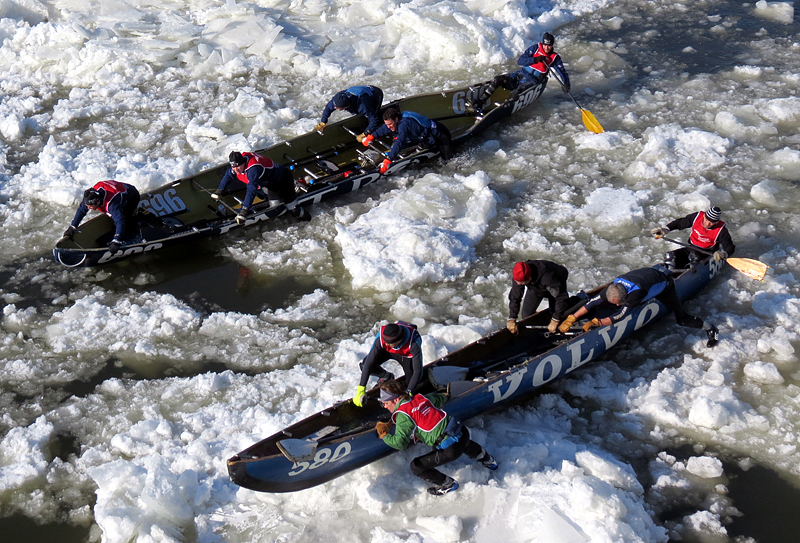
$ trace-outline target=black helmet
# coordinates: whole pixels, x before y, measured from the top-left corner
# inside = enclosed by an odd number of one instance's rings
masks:
[[[103,200],[103,196],[99,190],[92,188],[85,190],[83,197],[84,204],[88,206],[100,206]]]
[[[544,45],[548,45],[553,46],[554,44],[555,39],[553,35],[551,33],[545,32],[542,38],[542,44]]]
[[[233,167],[239,166],[247,163],[247,159],[239,152],[230,152],[229,158],[230,166]]]

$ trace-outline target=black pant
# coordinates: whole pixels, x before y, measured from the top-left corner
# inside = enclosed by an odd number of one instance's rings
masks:
[[[557,305],[556,299],[548,289],[538,284],[532,286],[528,284],[522,306],[521,315],[523,319],[535,313],[543,299],[547,298],[549,305],[549,310],[552,317],[555,313]],[[567,293],[566,277],[560,284],[561,292]],[[564,315],[554,315],[560,318]],[[560,311],[565,311],[562,307]],[[567,297],[565,293],[564,298]]]
[[[285,204],[293,202],[296,198],[296,194],[294,180],[291,171],[286,167],[278,183],[275,183],[270,186],[266,187],[267,198],[271,201],[276,200],[280,200]]]
[[[429,453],[416,458],[411,462],[410,467],[413,474],[429,483],[433,485],[439,486],[445,483],[447,477],[435,468],[458,459],[463,453],[472,459],[476,459],[486,453],[480,444],[470,440],[469,431],[466,427],[462,426],[462,434],[460,439],[445,449],[435,449]]]
[[[682,248],[666,253],[666,261],[673,269],[681,269],[688,268],[690,263],[701,261],[705,256],[705,255],[696,251],[685,248]]]
[[[410,357],[400,357],[397,359],[386,356],[388,357],[381,358],[379,355],[375,360],[370,369],[370,375],[374,375],[380,379],[385,379],[393,374],[382,367],[382,364],[389,360],[394,360],[400,364],[404,372],[404,377],[406,385],[410,384],[410,381],[413,374],[413,359]],[[363,372],[365,360],[362,360],[359,365],[359,369]]]
[[[452,157],[451,139],[451,135],[448,129],[443,124],[436,122],[436,130],[432,132],[432,134],[435,140],[441,156],[444,160],[448,160]]]
[[[675,315],[677,323],[682,326],[699,329],[703,328],[704,323],[702,319],[689,315],[683,310],[682,305],[678,297],[673,279],[668,276],[668,284],[664,291],[655,297],[658,300],[668,309],[672,310]]]

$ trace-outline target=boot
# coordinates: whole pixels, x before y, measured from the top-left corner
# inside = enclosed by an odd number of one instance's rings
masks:
[[[429,494],[434,495],[443,495],[456,490],[459,488],[459,483],[450,477],[447,477],[446,481],[442,485],[429,487],[427,490]]]
[[[708,338],[706,346],[710,348],[714,347],[719,341],[719,333],[717,327],[713,325],[710,325],[710,328],[706,330],[707,336]]]
[[[483,466],[492,471],[497,470],[499,466],[494,457],[484,450],[483,455],[479,461]]]

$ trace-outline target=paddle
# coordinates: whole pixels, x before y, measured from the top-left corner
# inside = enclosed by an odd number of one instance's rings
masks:
[[[769,266],[766,264],[757,260],[746,258],[740,258],[733,257],[725,259],[727,263],[745,275],[749,277],[763,282]],[[670,238],[663,236],[660,238],[666,240],[683,247],[688,248],[694,251],[713,256],[713,252]]]
[[[594,133],[599,134],[605,131],[593,114],[587,110],[583,109],[571,93],[568,90],[567,93],[582,113],[582,119],[584,124],[588,130]],[[552,74],[555,79],[564,87],[564,82],[560,79],[555,71],[548,65],[548,72]]]
[[[230,206],[220,199],[211,199],[219,203],[234,214],[238,214],[237,210]],[[193,179],[191,179],[192,184],[210,195],[214,194],[198,182]]]

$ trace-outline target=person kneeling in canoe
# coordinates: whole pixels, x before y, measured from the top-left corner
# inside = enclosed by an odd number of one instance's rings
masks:
[[[79,225],[89,210],[99,211],[110,216],[115,224],[115,233],[108,247],[111,253],[116,253],[124,243],[129,241],[135,234],[136,222],[134,218],[140,199],[140,195],[138,191],[133,185],[113,180],[97,182],[93,187],[85,191],[82,200],[70,225],[64,233],[64,237],[72,239]]]
[[[231,182],[238,181],[246,185],[246,195],[235,218],[237,224],[243,225],[259,190],[266,190],[267,197],[271,206],[291,204],[296,198],[294,181],[290,170],[274,162],[270,159],[250,152],[231,152],[229,156],[230,167],[223,176],[217,189],[212,194],[212,199],[219,199]],[[300,206],[294,206],[291,210],[292,215],[299,220],[307,221],[311,219],[310,213],[304,208]]]
[[[721,221],[721,211],[719,207],[711,205],[706,212],[701,211],[690,214],[670,222],[665,226],[652,229],[651,233],[656,239],[660,239],[671,231],[691,228],[691,233],[689,237],[689,244],[705,251],[713,251],[713,258],[717,261],[724,260],[733,255],[735,248],[725,222]],[[705,255],[687,248],[681,248],[665,254],[665,265],[672,269],[683,269],[695,262],[702,260]]]
[[[385,173],[391,164],[403,149],[420,144],[428,148],[437,147],[443,159],[448,160],[451,156],[451,136],[448,129],[442,124],[418,113],[406,111],[401,113],[399,109],[390,106],[383,114],[384,126],[380,127],[371,134],[364,138],[362,142],[363,146],[369,146],[373,139],[393,134],[395,138],[390,150],[380,166],[380,173]]]
[[[569,296],[566,283],[569,273],[565,267],[547,260],[529,260],[522,262],[517,262],[513,269],[513,278],[511,290],[509,294],[509,318],[507,322],[507,329],[516,335],[518,331],[516,321],[522,304],[522,319],[534,314],[544,298],[548,298],[551,314],[551,320],[547,328],[549,332],[555,333],[568,308],[568,302]]]
[[[367,119],[368,124],[364,132],[356,136],[357,142],[362,142],[365,137],[372,133],[382,125],[380,110],[383,99],[383,91],[377,87],[369,85],[365,86],[354,86],[339,92],[329,101],[322,113],[321,121],[313,129],[322,133],[332,113],[337,110],[346,111],[354,115],[362,115]]]
[[[352,401],[357,407],[362,407],[366,399],[366,385],[370,376],[374,375],[379,378],[379,383],[394,379],[394,375],[381,367],[383,363],[391,359],[399,362],[404,371],[404,383],[405,390],[412,391],[418,386],[423,374],[422,339],[415,325],[400,321],[382,326],[374,341],[369,353],[362,361],[359,366],[362,371],[361,377]]]
[[[673,311],[679,325],[703,330],[708,334],[707,347],[712,347],[718,343],[718,329],[699,318],[687,314],[683,309],[669,270],[663,265],[634,270],[620,276],[573,314],[567,317],[558,329],[565,333],[579,319],[606,302],[619,307],[617,311],[607,318],[593,318],[583,326],[584,332],[598,326],[606,326],[622,320],[630,313],[631,309],[646,301],[654,298],[661,302],[667,309]]]
[[[380,384],[380,400],[384,408],[392,412],[391,423],[378,422],[376,428],[379,438],[392,448],[403,451],[412,443],[421,442],[433,448],[431,452],[416,458],[410,464],[412,473],[432,485],[427,491],[433,495],[441,495],[457,490],[459,486],[458,482],[434,468],[456,460],[463,454],[477,461],[490,470],[496,470],[498,465],[494,458],[479,444],[471,440],[468,428],[440,408],[448,401],[447,395],[439,393],[409,395],[398,381],[390,381]],[[394,423],[394,433],[389,432]]]

